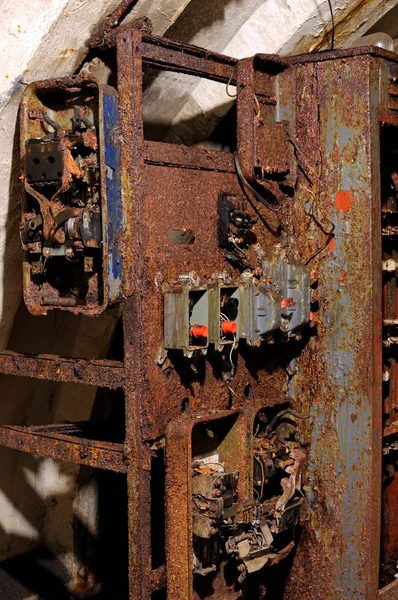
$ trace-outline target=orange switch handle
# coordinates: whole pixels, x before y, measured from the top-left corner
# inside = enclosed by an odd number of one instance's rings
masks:
[[[287,308],[292,306],[294,302],[294,299],[292,298],[286,298],[281,301],[280,306],[282,308]]]
[[[225,334],[235,334],[237,331],[237,324],[236,322],[228,321],[223,321],[221,326],[222,330]]]
[[[191,332],[193,337],[197,338],[202,337],[208,337],[208,326],[204,325],[199,325],[197,324],[192,327]]]

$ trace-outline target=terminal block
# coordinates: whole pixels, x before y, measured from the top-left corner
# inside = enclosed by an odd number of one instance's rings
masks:
[[[241,293],[242,321],[243,325],[241,337],[245,338],[248,344],[252,346],[257,346],[264,340],[281,327],[281,309],[280,307],[282,299],[279,294],[271,290],[268,284],[261,280],[256,282],[251,273],[242,276]]]
[[[263,261],[262,267],[269,283],[270,289],[281,297],[281,330],[290,337],[295,335],[298,328],[302,327],[310,322],[311,298],[311,291],[310,270],[304,265],[300,263],[285,249],[279,245],[273,258],[270,262]]]
[[[24,251],[24,294],[26,306],[35,315],[46,314],[48,310],[57,308],[90,315],[100,314],[107,306],[121,301],[122,262],[118,244],[122,221],[120,186],[119,152],[115,137],[118,120],[117,109],[117,93],[113,88],[101,85],[93,79],[80,77],[37,82],[26,87],[21,106],[21,147],[24,191],[22,206],[21,239]]]
[[[179,282],[173,285],[165,284],[164,289],[164,340],[166,349],[172,349],[183,350],[185,356],[191,357],[196,350],[205,354],[207,352],[209,331],[209,294],[207,289],[199,279],[193,274],[180,276]]]
[[[240,321],[241,301],[240,287],[226,275],[215,276],[215,282],[209,284],[209,342],[213,344],[215,349],[221,351],[225,345],[236,345],[239,339],[241,331]]]

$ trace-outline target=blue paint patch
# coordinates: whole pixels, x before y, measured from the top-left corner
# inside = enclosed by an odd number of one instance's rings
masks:
[[[108,265],[108,303],[112,305],[122,301],[122,276],[123,264],[120,249],[120,241],[122,230],[122,223],[123,215],[121,197],[120,158],[120,150],[117,142],[118,120],[118,104],[116,92],[111,93],[110,88],[103,87],[103,109],[105,150],[104,154],[106,175],[107,221],[107,227],[106,231],[109,253],[107,261]]]

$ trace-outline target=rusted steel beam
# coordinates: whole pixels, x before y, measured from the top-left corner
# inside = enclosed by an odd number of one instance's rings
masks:
[[[206,50],[189,44],[185,44],[157,36],[150,35],[152,26],[149,19],[142,18],[127,25],[111,29],[105,24],[98,33],[87,43],[90,48],[108,48],[116,45],[117,37],[132,31],[141,31],[144,35],[139,50],[145,63],[160,68],[199,76],[226,83],[229,81],[233,83],[234,70],[238,61],[231,57]],[[114,24],[117,19],[113,19]]]
[[[390,435],[398,433],[398,421],[394,421],[394,422],[387,426],[383,428],[383,437],[386,437]]]
[[[388,61],[397,62],[398,60],[397,54],[376,46],[372,45],[368,46],[358,47],[346,49],[336,49],[328,51],[310,53],[286,57],[283,58],[290,64],[315,63],[319,63],[332,60],[347,59],[365,55],[387,59]]]
[[[92,36],[86,44],[87,47],[93,49],[97,48],[101,49],[117,45],[116,44],[116,38],[118,33],[124,29],[138,29],[144,31],[149,35],[152,31],[152,24],[149,18],[145,16],[121,27],[116,28],[116,26],[123,18],[127,13],[136,0],[123,0],[120,4],[103,23],[100,27],[97,33]]]
[[[144,63],[157,68],[193,75],[208,79],[225,83],[229,82],[233,85],[235,82],[234,73],[238,60],[220,54],[207,51],[197,47],[154,36],[144,36],[140,49]]]
[[[149,542],[151,536],[150,521],[150,455],[142,440],[142,405],[145,400],[146,383],[143,368],[143,358],[147,351],[143,331],[142,306],[141,301],[143,286],[143,267],[141,258],[144,245],[141,228],[142,222],[142,200],[141,187],[144,167],[142,93],[143,82],[142,59],[140,55],[141,33],[136,30],[120,33],[117,42],[118,88],[119,98],[119,124],[123,142],[120,148],[120,161],[122,188],[122,200],[126,230],[122,240],[124,245],[124,292],[126,299],[123,308],[123,324],[125,347],[125,368],[129,376],[126,381],[125,394],[126,449],[129,459],[127,474],[128,506],[129,582],[129,600],[149,600],[151,596],[151,550]]]
[[[252,428],[247,424],[248,420],[252,427],[250,409],[247,415],[236,410],[228,411],[216,411],[179,419],[169,423],[166,432],[167,443],[166,448],[166,551],[167,573],[167,589],[168,597],[174,600],[194,600],[193,589],[192,554],[189,550],[192,539],[192,508],[191,469],[193,457],[192,452],[193,445],[192,434],[194,427],[201,423],[216,421],[221,418],[235,416],[237,420],[232,428],[231,445],[230,452],[234,457],[234,463],[240,474],[240,480],[238,490],[240,497],[247,497],[249,476],[248,467],[250,463],[248,454],[247,437]],[[251,406],[255,402],[249,400],[247,405]]]
[[[5,425],[0,428],[0,445],[10,448],[44,457],[48,457],[58,460],[122,473],[126,472],[127,468],[123,444],[110,443],[57,433],[57,426],[43,427],[25,427]],[[65,426],[61,425],[60,428],[65,432]]]
[[[397,580],[386,586],[379,591],[378,596],[379,600],[398,600],[398,580]]]
[[[21,354],[10,351],[2,351],[0,355],[0,373],[11,375],[62,382],[77,383],[115,389],[123,386],[125,377],[125,371],[122,362],[107,360],[94,360],[63,358],[53,355],[40,355],[34,356]]]
[[[144,144],[144,149],[145,163],[150,164],[169,166],[173,166],[191,169],[235,173],[235,167],[232,153],[215,151],[200,148],[188,147],[181,145],[170,144],[159,142],[154,142],[146,141]]]

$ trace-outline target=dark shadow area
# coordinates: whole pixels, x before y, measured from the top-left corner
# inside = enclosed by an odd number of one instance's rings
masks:
[[[192,390],[193,383],[199,382],[202,387],[205,383],[206,373],[206,357],[196,351],[192,358],[187,358],[183,356],[182,351],[178,350],[168,350],[168,357],[173,368],[178,375],[181,381],[181,384],[186,388]]]
[[[394,39],[398,37],[398,7],[395,6],[389,11],[368,30],[364,35],[365,35],[383,32],[389,35]]]
[[[156,569],[165,564],[166,560],[165,551],[165,495],[166,491],[165,486],[165,457],[164,450],[153,451],[151,459],[151,541],[152,569]]]
[[[97,515],[98,531],[96,536],[92,535],[79,517],[75,516],[74,523],[74,552],[78,562],[81,566],[75,579],[71,584],[70,576],[65,567],[53,553],[43,546],[32,551],[0,563],[0,597],[4,600],[22,600],[35,594],[42,600],[82,600],[86,598],[95,598],[99,600],[125,600],[128,593],[128,585],[127,503],[126,476],[119,474],[82,467],[77,480],[80,490],[89,482],[96,481],[98,492],[98,508]],[[51,503],[53,508],[63,499],[58,496],[51,499]]]
[[[185,43],[190,43],[193,38],[202,30],[208,28],[216,23],[223,24],[231,29],[231,38],[236,27],[233,22],[225,24],[226,8],[233,0],[217,0],[217,3],[212,0],[191,0],[174,24],[169,27],[165,33],[165,37]],[[242,5],[244,0],[239,0]],[[207,49],[212,50],[212,48]]]
[[[70,600],[70,595],[65,587],[68,580],[68,576],[63,566],[53,554],[44,548],[0,563],[0,597],[4,600],[21,600],[35,594],[39,594],[41,600]]]
[[[117,309],[112,309],[97,317],[95,319],[81,315],[77,316],[71,313],[56,311],[51,311],[45,316],[35,316],[29,313],[22,299],[17,311],[6,349],[21,353],[36,354],[55,354],[63,357],[80,358],[107,358],[117,360],[123,360],[123,345],[122,340],[123,330],[121,319],[117,318]],[[100,335],[101,330],[110,330],[110,338],[97,348],[86,351],[84,343],[76,345],[83,327],[88,331],[92,330],[95,325],[95,330]]]
[[[212,86],[219,86],[222,105],[217,106],[217,110],[208,112],[201,112],[198,108],[198,114],[191,118],[179,121],[175,124],[169,123],[178,112],[182,110],[196,86],[200,84],[201,78],[195,76],[183,74],[170,74],[163,80],[163,86],[170,87],[170,100],[166,99],[163,109],[170,118],[165,119],[160,101],[157,112],[156,108],[158,101],[151,86],[155,84],[160,71],[150,68],[144,68],[143,98],[144,120],[144,139],[148,141],[161,141],[173,144],[191,146],[198,145],[210,149],[229,152],[236,148],[236,109],[234,110],[234,98],[227,97],[225,84],[212,82]],[[224,126],[220,128],[220,123],[230,114]],[[180,90],[181,94],[177,96],[172,91],[176,88]],[[235,88],[231,86],[231,93],[235,94]]]
[[[263,342],[259,348],[248,346],[245,341],[241,340],[239,344],[239,352],[245,363],[245,367],[256,380],[260,371],[266,371],[271,374],[281,368],[288,369],[291,362],[295,359],[299,357],[311,338],[316,335],[316,327],[305,326],[301,331],[302,339],[292,339],[287,342],[282,333],[276,332],[271,343]]]

